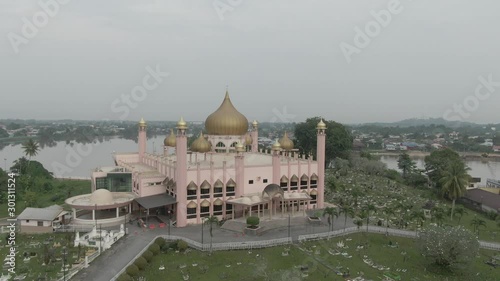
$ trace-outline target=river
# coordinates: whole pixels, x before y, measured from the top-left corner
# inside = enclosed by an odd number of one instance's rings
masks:
[[[487,161],[475,160],[466,160],[467,166],[471,169],[469,173],[472,177],[476,177],[481,178],[481,185],[486,185],[486,178],[495,179],[500,179],[500,161],[491,160]],[[397,166],[398,156],[380,156],[380,160],[387,165],[388,168],[392,169],[399,170]],[[420,157],[416,158],[412,158],[416,163],[418,169],[424,169],[424,158]]]
[[[57,177],[89,178],[92,170],[101,166],[110,166],[114,165],[111,154],[115,151],[118,152],[136,152],[138,149],[138,145],[135,141],[118,138],[112,138],[101,143],[96,143],[89,145],[84,145],[72,142],[68,145],[63,141],[57,142],[55,146],[42,148],[39,152],[33,159],[40,162]],[[500,161],[489,161],[485,162],[478,160],[467,160],[466,163],[471,168],[470,175],[474,177],[480,177],[484,185],[487,178],[500,179]],[[15,144],[4,147],[0,152],[0,161],[4,160],[2,164],[2,168],[10,168],[15,160],[24,155],[21,144]],[[147,140],[147,151],[151,153],[154,151],[161,152],[163,143],[165,136],[158,136]],[[381,161],[387,164],[387,168],[397,169],[397,156],[381,156]],[[416,162],[418,168],[424,168],[424,163],[423,158],[413,158]]]

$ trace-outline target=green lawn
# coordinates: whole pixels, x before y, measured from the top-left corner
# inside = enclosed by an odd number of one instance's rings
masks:
[[[43,181],[47,181],[51,183],[52,189],[48,191],[40,191],[36,192],[37,196],[36,207],[47,207],[56,204],[63,205],[65,200],[70,196],[74,196],[91,192],[91,184],[90,180],[80,180],[58,179],[52,179],[50,180],[41,180]],[[22,197],[17,194],[16,203],[16,213],[19,214],[26,208],[25,203]],[[7,207],[7,203],[2,203],[4,204],[0,204],[0,218],[8,217]]]
[[[283,246],[257,250],[225,251],[214,252],[210,257],[207,253],[191,250],[187,253],[177,253],[172,251],[155,256],[149,266],[140,274],[150,280],[182,280],[183,275],[189,275],[189,280],[217,281],[222,280],[287,280],[291,281],[300,280],[345,280],[339,275],[348,271],[351,277],[363,276],[369,280],[380,280],[385,273],[394,277],[398,276],[403,280],[497,280],[500,275],[500,268],[496,269],[484,263],[499,252],[481,250],[480,254],[470,266],[450,272],[445,270],[441,270],[430,264],[416,251],[415,240],[411,239],[372,234],[355,234],[348,236],[327,240],[318,241],[295,245]],[[364,262],[364,259],[384,268],[384,270],[376,269]],[[336,243],[343,241],[346,248],[338,248]],[[341,254],[333,255],[328,252],[333,253],[338,250]],[[307,267],[307,270],[301,270],[300,267]],[[288,256],[283,256],[284,252],[288,252]],[[158,269],[163,265],[165,270]]]

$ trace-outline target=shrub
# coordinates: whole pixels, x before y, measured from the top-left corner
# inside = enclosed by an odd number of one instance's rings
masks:
[[[151,251],[147,250],[142,254],[142,256],[146,261],[150,262],[152,259],[154,255]]]
[[[496,211],[490,211],[486,213],[487,218],[494,221],[497,219],[499,215],[498,214]]]
[[[473,233],[461,226],[455,227],[440,227],[434,226],[423,230],[416,242],[419,249],[423,256],[431,260],[438,266],[450,268],[457,265],[464,266],[472,262],[479,252],[479,243]]]
[[[140,270],[144,270],[146,267],[148,263],[148,262],[145,258],[141,257],[138,257],[134,262],[134,263],[139,269]]]
[[[154,243],[147,249],[150,251],[155,255],[159,254],[160,250],[160,246],[158,244]]]
[[[162,247],[166,244],[166,240],[164,239],[165,238],[159,237],[155,240],[155,242],[160,248]]]
[[[176,250],[177,250],[177,241],[172,241],[170,242],[166,242],[166,244],[161,247],[161,251],[164,252],[168,251],[169,249]]]
[[[247,225],[249,225],[251,227],[256,227],[258,226],[260,222],[260,218],[259,217],[251,216],[249,217],[248,217],[246,221]]]
[[[131,264],[133,265],[128,266],[126,270],[126,273],[132,277],[137,276],[139,273],[139,269],[135,264]]]
[[[124,273],[120,275],[117,279],[117,281],[131,281],[133,280],[131,276],[126,273]]]
[[[184,241],[182,240],[178,240],[177,243],[177,249],[182,252],[183,252],[188,248],[188,244]]]

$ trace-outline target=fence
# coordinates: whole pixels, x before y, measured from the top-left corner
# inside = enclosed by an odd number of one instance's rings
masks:
[[[73,265],[71,269],[66,273],[66,275],[56,280],[59,281],[69,280],[82,269],[84,268],[91,262],[101,254],[98,251],[94,253],[92,255],[86,256],[85,261],[82,262],[76,265]]]

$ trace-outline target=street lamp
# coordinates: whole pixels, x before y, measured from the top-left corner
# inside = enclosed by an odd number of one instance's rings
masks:
[[[4,171],[7,172],[7,163],[6,165],[7,160],[8,159],[4,158]]]
[[[290,234],[290,229],[291,231],[290,227],[290,223],[291,217],[289,212],[288,215],[288,237],[290,238],[291,237]]]
[[[203,248],[204,238],[204,233],[203,229],[204,231],[203,224],[204,226],[203,220],[202,218],[201,229],[201,243]]]

